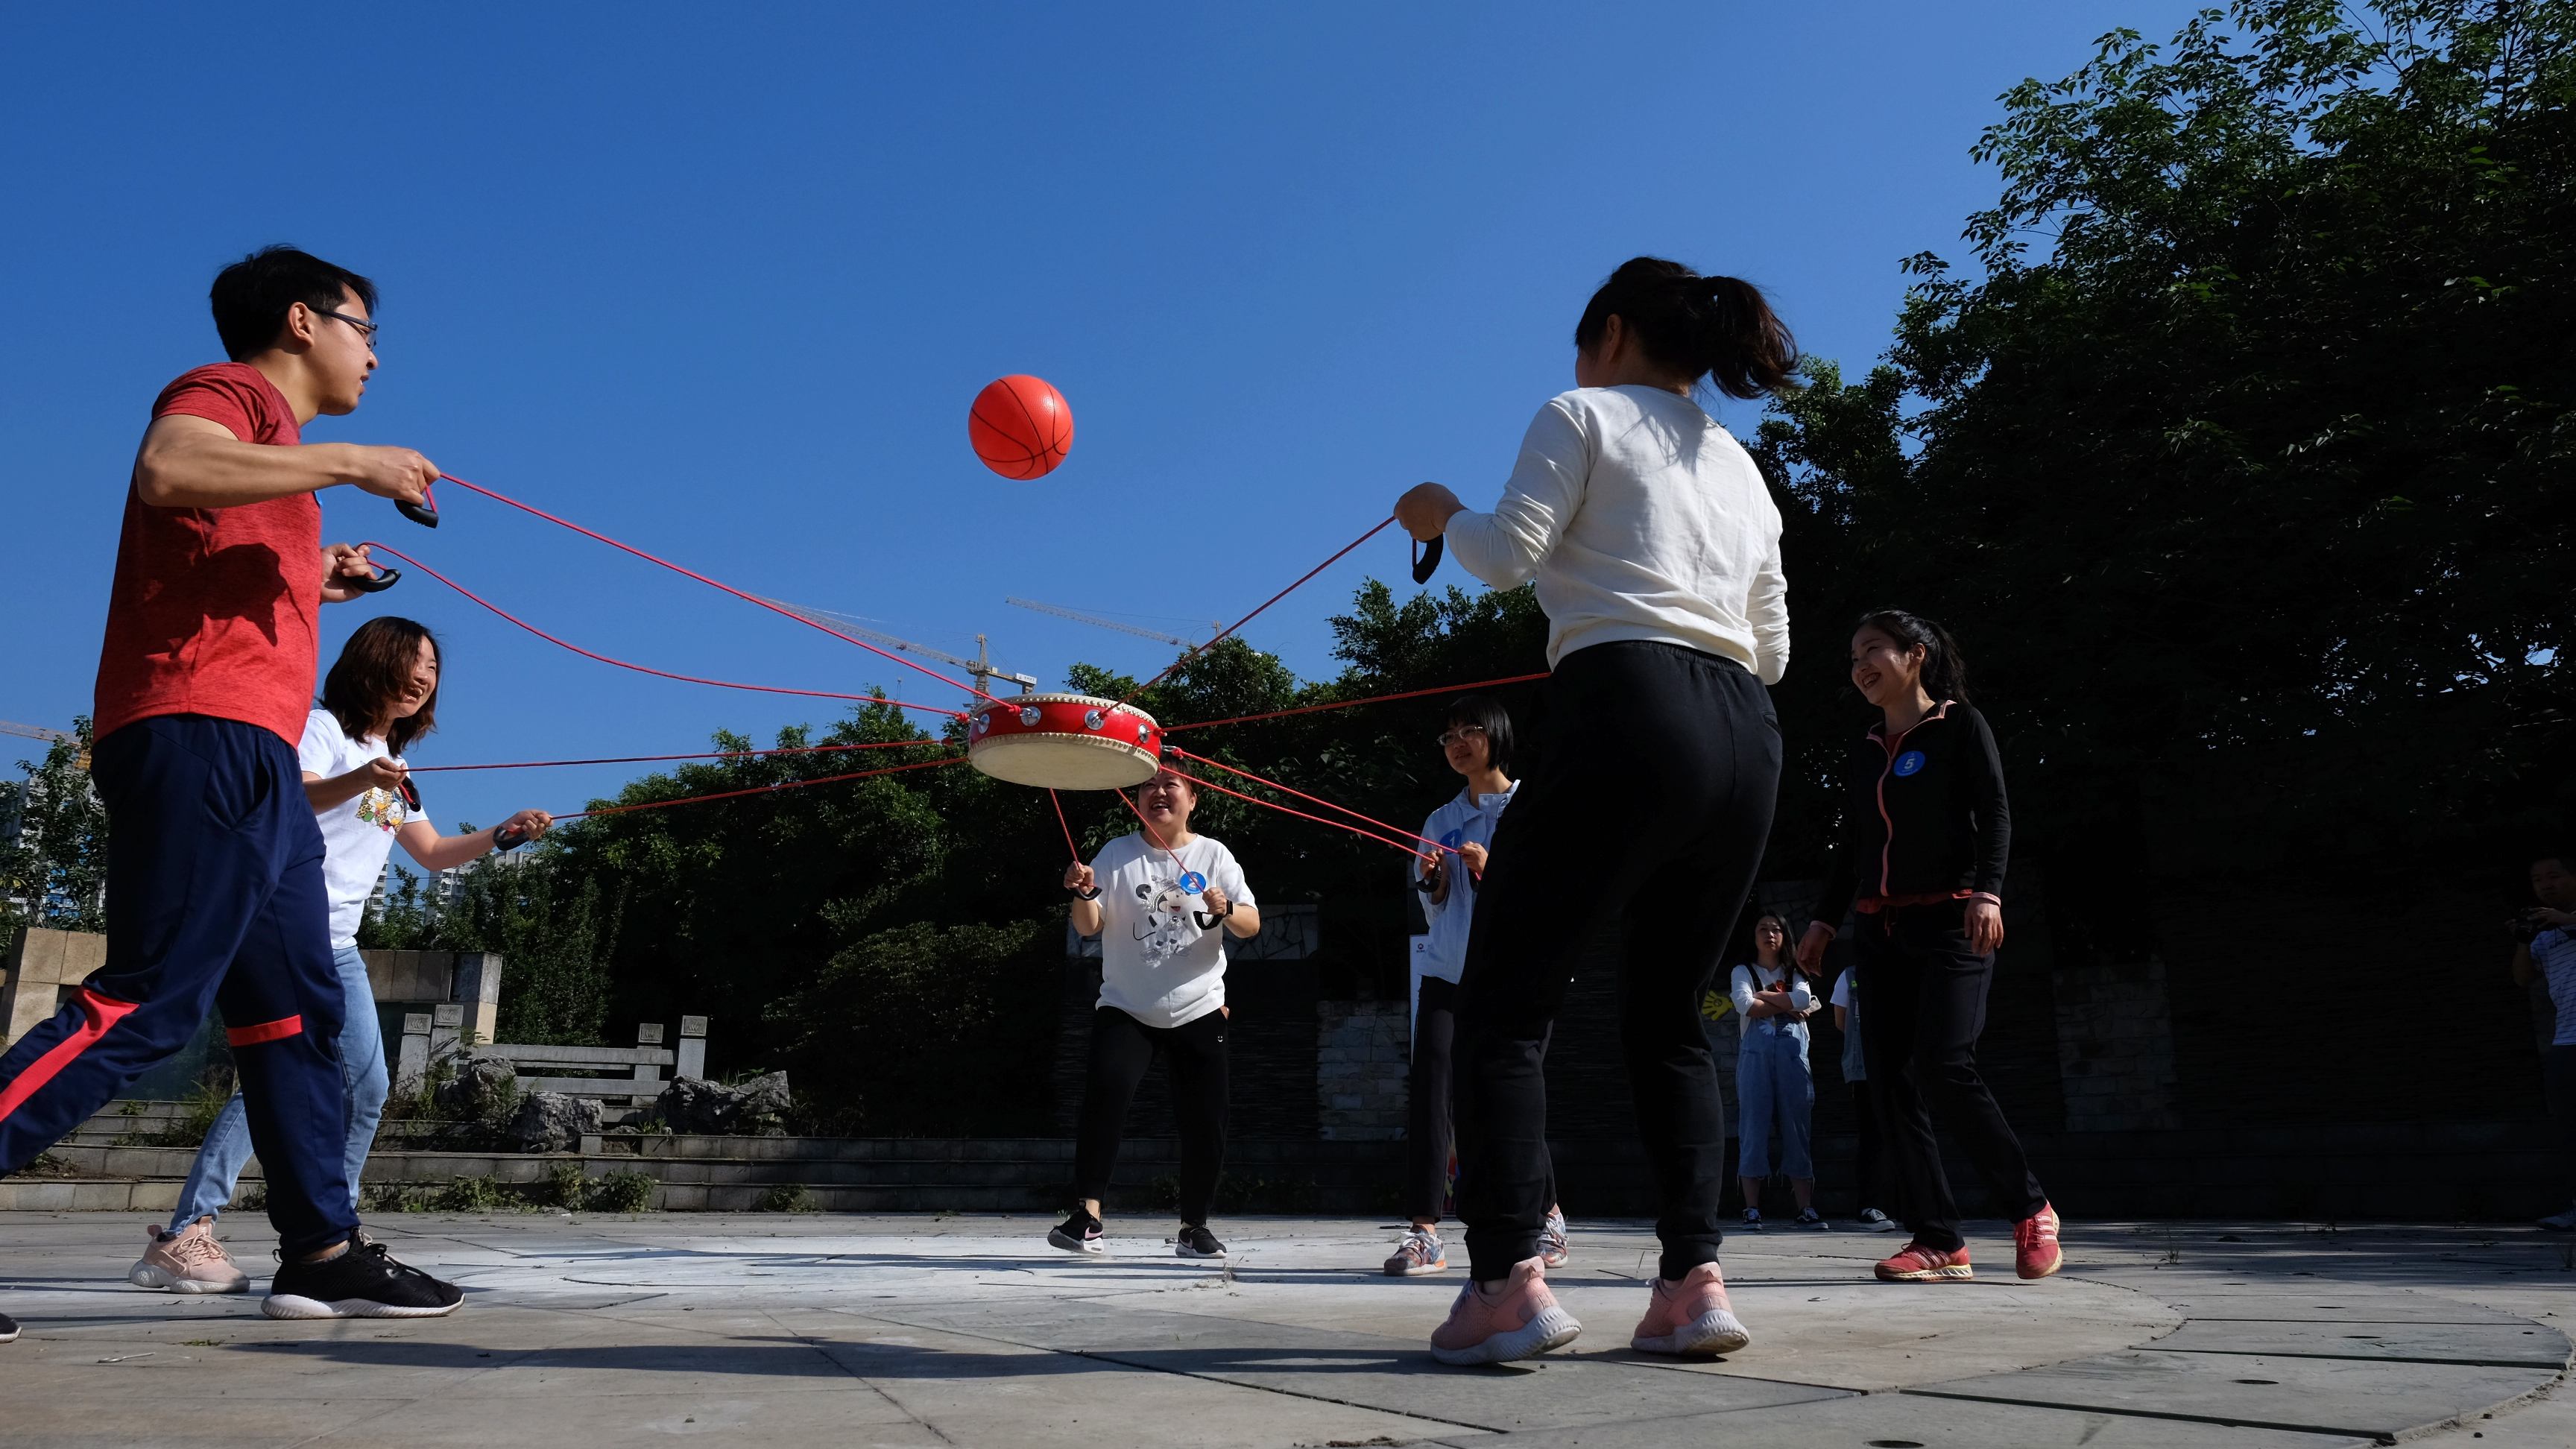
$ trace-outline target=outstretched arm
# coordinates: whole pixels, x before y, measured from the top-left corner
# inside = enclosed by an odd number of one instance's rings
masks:
[[[145,435],[132,473],[137,498],[150,507],[215,509],[247,505],[350,483],[381,497],[419,503],[439,475],[435,464],[408,448],[329,443],[278,447],[244,442],[222,423],[190,414],[170,413],[153,420]]]

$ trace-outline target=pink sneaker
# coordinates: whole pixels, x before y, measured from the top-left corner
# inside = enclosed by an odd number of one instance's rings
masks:
[[[2062,1265],[2062,1252],[2059,1239],[2061,1222],[2051,1205],[2044,1203],[2033,1216],[2016,1224],[2016,1271],[2019,1278],[2027,1280],[2039,1279],[2055,1274]]]
[[[147,1230],[150,1241],[142,1257],[129,1269],[128,1281],[136,1286],[187,1294],[228,1294],[248,1291],[249,1279],[232,1262],[213,1234],[213,1219],[205,1216],[174,1235],[156,1227]]]
[[[1649,1308],[1632,1335],[1632,1347],[1638,1352],[1689,1357],[1713,1357],[1742,1349],[1750,1343],[1750,1334],[1733,1313],[1718,1264],[1703,1262],[1676,1283],[1657,1277],[1652,1286]]]
[[[1431,1336],[1432,1353],[1441,1363],[1457,1365],[1509,1362],[1541,1355],[1574,1340],[1582,1329],[1578,1321],[1557,1303],[1543,1279],[1540,1259],[1533,1257],[1514,1264],[1499,1290],[1489,1295],[1473,1280],[1463,1285],[1447,1321]]]

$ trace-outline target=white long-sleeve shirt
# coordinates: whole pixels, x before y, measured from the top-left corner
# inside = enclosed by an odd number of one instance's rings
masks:
[[[1578,648],[1622,640],[1668,642],[1735,659],[1768,685],[1781,679],[1790,653],[1778,510],[1756,465],[1737,441],[1688,397],[1645,385],[1568,391],[1545,403],[1529,428],[1502,498],[1491,513],[1459,512],[1447,524],[1448,549],[1469,572],[1494,587],[1511,588],[1535,578],[1538,600],[1550,621],[1550,666]]]
[[[1735,965],[1730,976],[1730,996],[1736,1008],[1741,1032],[1748,1035],[1760,1026],[1775,1031],[1789,1022],[1786,1017],[1766,1017],[1757,1021],[1750,1014],[1757,992],[1781,988],[1785,978],[1791,1006],[1803,1014],[1815,1005],[1814,991],[1803,975],[1756,964]]]

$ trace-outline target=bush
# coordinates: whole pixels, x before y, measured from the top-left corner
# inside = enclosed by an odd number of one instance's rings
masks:
[[[819,1211],[819,1205],[805,1185],[783,1183],[772,1186],[761,1200],[757,1210],[765,1212],[810,1213]]]
[[[590,1211],[616,1213],[640,1213],[650,1209],[658,1184],[648,1175],[632,1169],[611,1172],[592,1182],[586,1188],[582,1205]]]

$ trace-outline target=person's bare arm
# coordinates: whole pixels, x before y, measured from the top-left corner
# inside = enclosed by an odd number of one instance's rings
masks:
[[[302,776],[310,808],[317,813],[339,805],[373,788],[382,788],[390,791],[398,789],[407,771],[401,762],[390,757],[379,757],[341,776],[327,778],[312,772],[304,772]]]
[[[144,437],[132,473],[137,498],[150,507],[225,509],[350,484],[381,497],[419,503],[439,474],[431,460],[408,448],[331,443],[286,446],[246,443],[212,419],[172,413],[153,420]]]
[[[396,836],[412,859],[424,869],[434,872],[450,869],[490,853],[498,847],[498,832],[515,827],[531,839],[542,836],[552,823],[551,813],[540,810],[521,810],[499,825],[456,836],[441,836],[427,819],[416,819],[405,824]]]
[[[2511,978],[2517,986],[2527,987],[2536,976],[2536,968],[2527,944],[2516,944],[2510,963]]]
[[[1849,1012],[1847,1007],[1837,1006],[1833,1008],[1838,1032],[1849,1033]]]
[[[1211,883],[1202,894],[1202,908],[1210,913],[1220,915],[1225,931],[1240,939],[1249,939],[1260,932],[1260,918],[1257,907],[1249,903],[1232,903],[1221,887]]]
[[[1069,866],[1064,878],[1065,889],[1095,892],[1091,900],[1076,896],[1070,903],[1071,921],[1078,935],[1088,937],[1100,934],[1106,919],[1097,895],[1098,888],[1094,869],[1091,865],[1075,862]]]

